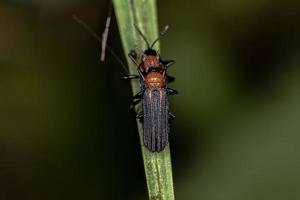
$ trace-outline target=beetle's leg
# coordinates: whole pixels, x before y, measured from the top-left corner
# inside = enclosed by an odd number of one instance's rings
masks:
[[[162,61],[162,62],[165,66],[167,68],[176,63],[175,62],[174,60],[170,60],[168,61]]]
[[[131,79],[135,79],[139,78],[139,75],[130,74],[130,75],[123,76],[122,79],[126,81],[130,81]]]
[[[130,110],[134,111],[135,106],[142,101],[140,100],[142,99],[136,99],[138,100],[134,100],[131,105],[130,108]]]
[[[139,120],[142,124],[143,120],[143,112],[142,111],[140,112],[136,115],[137,120],[138,118]]]
[[[169,116],[170,121],[171,120],[175,119],[175,115],[173,113],[169,112],[168,114]]]
[[[134,111],[135,106],[139,103],[140,103],[143,97],[143,93],[145,92],[141,91],[137,93],[133,98],[132,105],[131,103],[130,110]]]
[[[138,65],[137,62],[137,53],[133,50],[132,49],[128,55],[130,59],[131,59],[134,64]]]
[[[178,94],[178,91],[175,90],[170,88],[166,88],[168,95],[171,95]]]
[[[133,98],[133,100],[138,99],[142,99],[143,95],[143,91],[141,91],[137,93]]]
[[[175,115],[173,113],[169,112],[168,114],[169,116],[170,121],[171,120],[175,119]]]
[[[169,83],[175,81],[175,77],[167,75],[166,76],[168,84]]]
[[[137,119],[141,119],[143,116],[143,112],[141,112],[143,111],[139,112],[136,116]]]

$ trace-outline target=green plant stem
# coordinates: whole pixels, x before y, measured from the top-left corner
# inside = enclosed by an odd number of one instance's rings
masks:
[[[118,23],[119,30],[124,51],[126,56],[132,50],[136,50],[140,59],[142,50],[146,48],[145,42],[143,41],[134,28],[134,23],[138,26],[147,38],[150,43],[155,40],[158,36],[156,1],[154,0],[113,0],[114,7]],[[144,167],[146,176],[149,199],[154,200],[173,200],[174,196],[172,172],[170,149],[168,144],[165,150],[159,153],[153,153],[146,149],[143,144],[143,131],[141,123],[137,122],[138,128],[144,164]],[[127,56],[127,61],[130,74],[137,74],[137,67]],[[139,80],[135,80],[131,82],[133,94],[136,94],[140,89]],[[155,47],[157,49],[160,47],[158,42]]]

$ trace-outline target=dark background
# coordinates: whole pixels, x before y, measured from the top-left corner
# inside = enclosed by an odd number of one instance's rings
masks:
[[[169,23],[171,29],[161,42],[163,58],[176,60],[176,64],[168,72],[177,77],[172,87],[180,91],[178,96],[170,98],[172,111],[178,118],[172,123],[171,146],[176,199],[235,200],[292,200],[300,198],[300,134],[300,56],[300,2],[291,0],[282,1],[266,0],[190,1],[166,0],[157,2],[160,28]],[[138,137],[135,121],[128,109],[132,95],[129,85],[119,79],[125,73],[118,62],[108,54],[105,63],[100,63],[100,45],[91,36],[72,20],[72,14],[78,15],[101,35],[104,27],[110,1],[94,0],[1,0],[0,5],[0,200],[113,199],[148,199]],[[124,59],[115,17],[110,30],[108,44]]]

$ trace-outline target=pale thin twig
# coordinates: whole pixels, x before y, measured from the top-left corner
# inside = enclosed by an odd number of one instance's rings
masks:
[[[106,49],[107,41],[109,30],[111,20],[112,6],[112,2],[110,1],[109,9],[106,21],[106,23],[104,31],[102,34],[102,42],[101,57],[101,61],[104,61],[105,59],[105,51]]]

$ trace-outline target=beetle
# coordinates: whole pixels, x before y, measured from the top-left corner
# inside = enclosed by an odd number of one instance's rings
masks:
[[[176,63],[173,60],[163,61],[158,51],[153,48],[156,42],[166,33],[168,26],[165,29],[155,41],[150,45],[146,38],[139,28],[135,25],[137,31],[147,44],[147,49],[142,54],[140,63],[138,63],[137,55],[135,51],[131,51],[128,56],[137,66],[138,75],[128,75],[123,77],[124,80],[139,79],[141,91],[136,94],[133,98],[131,109],[134,109],[137,104],[141,102],[142,111],[135,116],[137,117],[143,125],[143,141],[146,148],[152,152],[159,152],[165,149],[169,142],[169,134],[170,130],[168,122],[176,117],[169,111],[169,105],[168,96],[179,93],[175,90],[167,87],[169,83],[175,80],[174,77],[167,75],[167,68]]]

